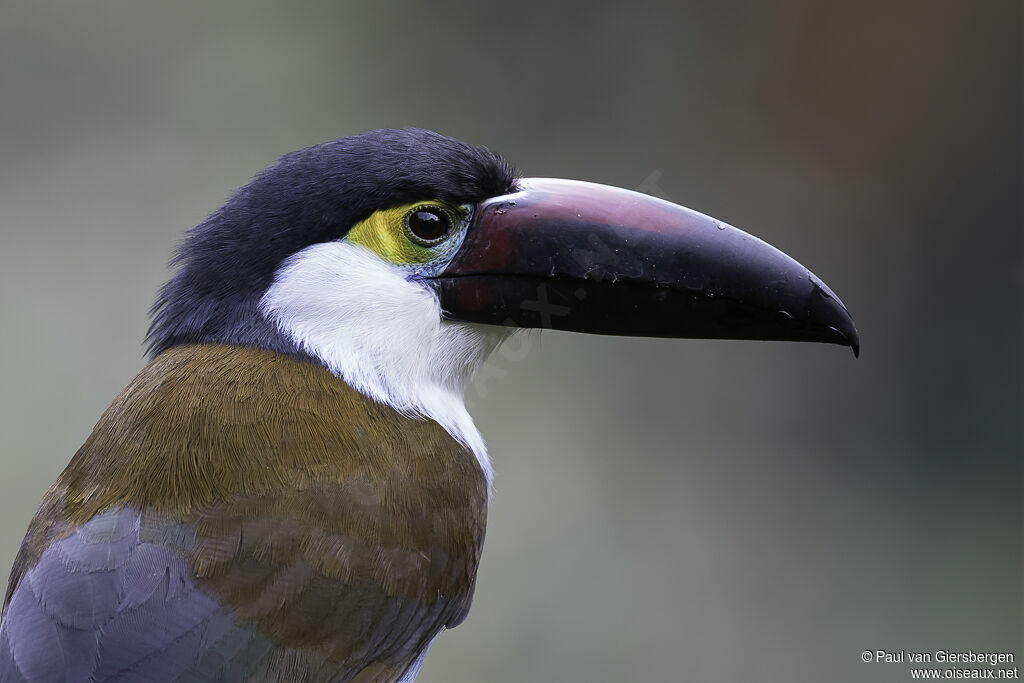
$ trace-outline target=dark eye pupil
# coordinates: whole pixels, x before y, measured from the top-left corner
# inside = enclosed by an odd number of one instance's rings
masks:
[[[410,232],[416,237],[423,241],[430,242],[441,239],[447,234],[449,227],[446,214],[439,210],[427,208],[421,208],[409,215],[408,223]]]

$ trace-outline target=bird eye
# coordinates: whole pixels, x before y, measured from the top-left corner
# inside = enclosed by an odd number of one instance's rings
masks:
[[[445,239],[451,230],[453,222],[449,213],[443,209],[435,206],[426,205],[417,207],[408,213],[406,217],[406,226],[407,232],[412,241],[419,245],[427,247],[436,245]]]

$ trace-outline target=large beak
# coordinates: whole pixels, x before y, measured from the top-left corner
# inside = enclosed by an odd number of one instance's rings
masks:
[[[443,309],[450,318],[469,322],[635,336],[811,341],[848,345],[859,354],[858,333],[845,307],[833,292],[801,264],[768,244],[736,228],[699,213],[641,193],[591,183],[553,179],[523,179],[514,193],[490,199],[477,206],[464,243],[448,267],[435,277]]]

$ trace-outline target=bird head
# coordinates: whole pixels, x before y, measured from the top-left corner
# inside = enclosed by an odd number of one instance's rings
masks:
[[[495,153],[422,129],[372,131],[290,153],[235,193],[226,204],[188,234],[175,259],[179,270],[160,292],[149,336],[151,354],[186,343],[240,344],[291,354],[319,363],[363,393],[403,411],[431,416],[464,442],[477,438],[458,425],[468,420],[461,396],[473,370],[514,328],[545,328],[616,335],[816,341],[858,347],[857,332],[844,306],[825,284],[794,260],[760,240],[710,217],[641,193],[578,181],[521,178]]]

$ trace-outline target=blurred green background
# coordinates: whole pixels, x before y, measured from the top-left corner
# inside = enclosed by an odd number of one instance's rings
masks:
[[[1014,1],[555,3],[343,2],[41,2],[3,2],[0,45],[0,572],[9,568],[34,507],[114,395],[140,369],[147,312],[177,240],[255,172],[292,149],[376,127],[416,125],[493,147],[527,174],[578,178],[651,191],[755,233],[804,262],[840,294],[858,322],[864,346],[860,361],[835,346],[607,338],[555,333],[523,337],[498,354],[467,396],[499,472],[475,604],[467,623],[436,641],[421,675],[422,682],[908,681],[905,665],[861,663],[862,650],[1013,650],[1023,659],[1022,360],[1022,4]]]

